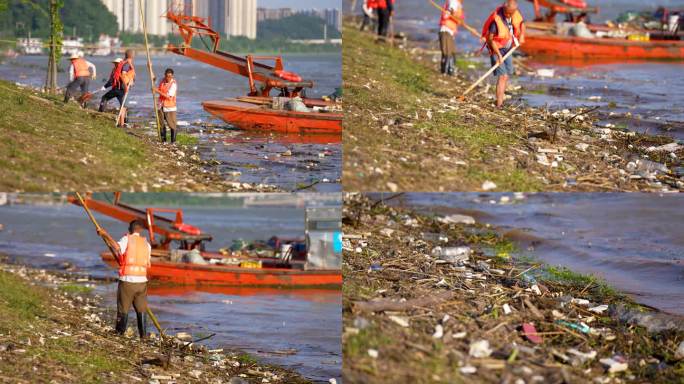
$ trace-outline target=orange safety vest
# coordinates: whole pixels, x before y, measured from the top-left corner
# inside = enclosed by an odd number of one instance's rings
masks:
[[[388,7],[388,1],[393,5],[394,5],[395,1],[393,0],[376,0],[376,7],[374,8],[381,9],[387,9]]]
[[[376,0],[367,0],[366,5],[369,9],[374,9],[378,8],[378,1]]]
[[[440,20],[440,25],[439,23],[440,28],[445,26],[453,33],[451,34],[456,34],[458,30],[458,22],[454,18],[449,10],[449,5],[450,1],[446,0],[443,9]],[[462,18],[462,8],[459,7],[459,12],[454,16],[458,18]],[[456,1],[461,5],[460,0],[454,0]]]
[[[117,72],[119,76],[121,81],[122,81],[126,92],[128,92],[128,89],[135,79],[136,75],[135,69],[133,63],[131,59],[126,59],[120,63],[118,69],[117,67]],[[130,70],[126,72],[122,72],[123,67],[127,62],[130,66]]]
[[[72,64],[74,68],[74,78],[83,77],[90,77],[91,75],[88,65],[88,64],[85,59],[81,58],[79,58],[72,61]]]
[[[160,102],[162,107],[169,108],[175,108],[177,105],[176,100],[176,96],[172,96],[168,97],[160,94]],[[160,91],[167,94],[171,88],[172,85],[177,83],[173,78],[170,82],[166,82],[164,78],[160,83],[159,86]],[[178,90],[176,90],[177,95]]]
[[[490,27],[492,23],[496,23],[498,32],[493,41],[500,47],[505,47],[512,39],[508,26],[504,20],[498,15],[502,7],[499,7],[491,14],[485,23],[482,32],[482,37],[485,38],[488,36]],[[512,17],[512,21],[514,36],[519,40],[522,28],[522,24],[524,20],[522,14],[516,10]]]
[[[121,265],[119,271],[119,276],[147,276],[147,270],[150,263],[151,256],[146,239],[139,235],[131,235],[127,235],[128,241],[126,250],[123,255]]]

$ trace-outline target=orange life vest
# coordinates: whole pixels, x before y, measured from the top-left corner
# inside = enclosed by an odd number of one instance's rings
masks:
[[[119,276],[136,276],[147,277],[147,269],[150,263],[151,254],[146,239],[139,235],[131,235],[127,235],[128,241],[126,250],[123,255],[121,265],[119,269]]]
[[[493,40],[500,47],[505,47],[513,38],[510,33],[508,26],[504,20],[498,15],[503,7],[499,7],[491,14],[485,23],[482,32],[483,38],[487,38],[491,24],[496,22],[497,28],[497,34]],[[524,20],[521,13],[516,10],[512,17],[512,21],[514,36],[519,40],[522,28],[522,24]]]
[[[88,65],[88,64],[85,59],[81,58],[79,58],[72,61],[72,64],[74,68],[74,78],[83,77],[90,77],[91,75]]]
[[[136,75],[135,70],[133,63],[131,59],[126,59],[119,63],[115,71],[113,82],[113,88],[118,88],[121,83],[124,85],[125,92],[128,92],[128,89],[135,79]],[[123,67],[125,64],[129,64],[130,70],[126,72],[123,72]]]
[[[446,0],[443,9],[440,20],[440,27],[446,27],[453,33],[451,34],[456,34],[458,30],[458,22],[452,17],[452,13],[449,9],[450,0]],[[455,16],[457,18],[462,18],[462,8],[459,7],[459,10]],[[461,5],[460,0],[454,0],[460,4]]]
[[[162,107],[169,108],[174,108],[177,106],[176,101],[176,95],[168,97],[160,94],[160,102]],[[177,83],[174,78],[170,82],[166,82],[164,78],[159,84],[159,88],[163,93],[168,94],[169,90],[171,89],[172,85]],[[177,95],[177,89],[176,92]]]
[[[378,0],[367,0],[366,5],[369,9],[374,9],[378,8]]]
[[[387,9],[388,7],[388,2],[390,2],[393,6],[395,2],[394,0],[376,0],[376,7],[374,8],[381,9]]]

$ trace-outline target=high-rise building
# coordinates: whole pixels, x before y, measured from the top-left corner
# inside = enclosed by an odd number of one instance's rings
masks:
[[[192,10],[192,15],[203,17],[209,19],[209,24],[214,30],[218,31],[227,36],[243,36],[254,39],[257,35],[256,31],[257,23],[257,0],[185,0],[187,4],[192,4],[187,9]]]
[[[174,8],[182,9],[186,0],[142,0],[143,12],[149,34],[156,35],[165,35],[171,32],[171,25],[163,16],[169,9]],[[116,16],[120,31],[130,32],[134,33],[143,31],[140,13],[140,0],[102,0],[105,6]]]

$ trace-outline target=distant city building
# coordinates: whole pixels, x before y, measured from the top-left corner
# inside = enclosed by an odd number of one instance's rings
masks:
[[[173,32],[172,26],[163,16],[169,9],[182,10],[197,16],[208,18],[212,28],[228,36],[243,36],[253,39],[257,37],[257,0],[144,0],[144,13],[149,35],[166,35]],[[116,16],[120,31],[136,33],[143,31],[140,15],[139,0],[101,0],[108,9]]]
[[[338,30],[341,30],[342,16],[341,11],[335,8],[321,9],[294,10],[290,8],[258,8],[257,13],[257,19],[259,22],[267,20],[277,20],[297,14],[305,14],[325,20],[326,24]]]
[[[143,3],[143,15],[144,13],[148,33],[154,35],[166,35],[172,31],[171,26],[165,18],[163,17],[167,10],[174,7],[179,7],[182,9],[185,0],[145,0]],[[142,32],[143,28],[140,15],[139,0],[102,0],[103,4],[116,16],[120,31],[135,33]]]
[[[187,12],[200,17],[208,18],[210,26],[215,30],[220,32],[228,36],[242,36],[254,39],[257,37],[257,0],[184,0]]]

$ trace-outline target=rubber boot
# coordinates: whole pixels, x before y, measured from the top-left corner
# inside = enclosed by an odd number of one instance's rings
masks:
[[[447,74],[450,76],[454,76],[456,72],[455,63],[454,57],[449,57],[447,61]]]
[[[440,70],[441,70],[441,74],[443,74],[443,75],[447,73],[447,58],[443,57],[442,56]]]
[[[166,143],[167,141],[167,133],[166,126],[164,125],[162,125],[161,129],[162,143]]]
[[[171,144],[175,144],[176,142],[176,130],[174,129],[169,130],[171,131]]]
[[[126,331],[127,327],[128,314],[123,314],[117,313],[117,317],[116,324],[115,328],[117,333],[120,335],[124,335]]]
[[[147,339],[148,336],[147,331],[147,317],[146,313],[136,313],[137,315],[137,323],[139,335],[141,339]]]

